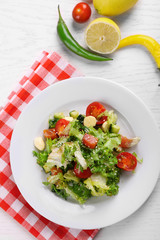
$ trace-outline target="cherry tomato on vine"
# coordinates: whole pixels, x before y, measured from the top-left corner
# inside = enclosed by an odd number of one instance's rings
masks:
[[[85,170],[84,169],[82,173],[78,167],[77,169],[77,162],[74,167],[74,172],[77,177],[84,179],[88,178],[92,175],[91,171],[89,167]]]
[[[137,164],[137,160],[135,156],[132,154],[128,152],[122,152],[117,155],[118,162],[117,166],[122,169],[126,171],[132,171],[136,168]]]
[[[90,17],[91,15],[91,10],[90,6],[86,3],[85,2],[81,2],[77,4],[74,8],[72,12],[72,16],[75,21],[79,23],[83,23],[87,21]]]
[[[92,102],[94,103],[89,104],[86,110],[86,116],[94,116],[96,118],[102,113],[106,110],[105,108],[101,103],[97,102]]]

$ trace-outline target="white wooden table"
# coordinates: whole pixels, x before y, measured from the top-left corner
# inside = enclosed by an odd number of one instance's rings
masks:
[[[35,59],[43,50],[50,51],[56,51],[67,59],[73,65],[80,70],[87,76],[97,76],[110,79],[115,82],[121,83],[132,91],[141,98],[151,111],[159,127],[160,127],[160,87],[157,86],[160,81],[160,72],[156,69],[156,65],[150,54],[141,46],[128,47],[113,54],[114,61],[106,63],[91,62],[83,59],[73,54],[65,48],[58,38],[56,31],[56,27],[58,18],[57,7],[58,3],[60,3],[62,15],[74,37],[78,40],[81,45],[85,46],[84,41],[84,30],[88,23],[81,25],[73,23],[71,15],[73,7],[80,1],[62,0],[1,0],[0,3],[0,104],[2,104],[15,85]],[[148,240],[160,240],[160,180],[159,178],[157,184],[152,194],[143,206],[135,213],[126,219],[112,226],[102,229],[95,238],[97,240],[129,240],[139,240],[143,239]],[[160,4],[159,0],[139,0],[134,9],[125,14],[114,18],[120,27],[121,31],[123,37],[133,34],[144,34],[149,35],[156,39],[160,42]],[[15,221],[6,213],[0,209],[0,240],[31,240],[35,238]],[[92,7],[92,19],[99,16]]]

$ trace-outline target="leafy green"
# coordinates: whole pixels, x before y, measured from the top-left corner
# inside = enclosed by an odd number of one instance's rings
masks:
[[[51,183],[48,182],[41,182],[46,186],[47,186]]]
[[[48,176],[47,181],[52,184],[54,184],[59,180],[63,181],[64,179],[63,180],[63,175],[61,172],[55,175],[52,175]]]
[[[89,130],[89,134],[90,134],[96,137],[100,140],[104,138],[105,137],[107,137],[107,135],[103,132],[101,128],[95,129],[94,127],[90,127],[88,128]]]
[[[119,190],[119,186],[117,184],[113,182],[109,187],[109,188],[106,192],[107,195],[109,196],[116,195],[117,194]]]
[[[112,185],[113,183],[118,184],[119,183],[121,170],[119,168],[115,166],[116,167],[111,168],[113,167],[107,169],[107,175],[106,173],[107,179],[107,185]]]
[[[77,121],[78,119],[80,123],[83,124],[83,123],[85,116],[81,114],[77,117]]]
[[[68,188],[66,190],[69,195],[73,198],[75,199],[81,204],[85,203],[87,199],[91,197],[91,191],[87,188],[86,187],[84,183],[82,182],[77,183],[73,181],[70,181],[68,184]]]
[[[107,117],[108,115],[108,119],[106,120],[108,120],[111,125],[112,123],[115,124],[117,120],[117,114],[113,112],[115,111],[111,110],[109,111]]]
[[[104,147],[106,147],[111,150],[118,148],[121,142],[121,136],[117,134],[117,136],[110,137],[106,142],[105,144],[104,142]]]
[[[99,174],[92,174],[94,175],[90,175],[92,176],[84,181],[84,182],[87,188],[90,189],[93,196],[102,196],[106,193],[109,188],[110,187],[106,185],[106,178],[102,176]]]
[[[107,186],[109,186],[114,183],[117,185],[119,181],[120,177],[120,172],[119,168],[115,167],[118,162],[118,161],[116,157],[113,153],[112,147],[110,147],[111,149],[108,148],[108,144],[106,144],[110,138],[111,139],[112,139],[114,143],[114,146],[117,146],[119,143],[119,135],[117,134],[110,134],[102,132],[101,129],[97,131],[93,128],[89,128],[92,133],[93,134],[97,137],[99,138],[97,146],[95,149],[90,149],[86,147],[82,144],[80,145],[82,154],[86,160],[89,167],[90,167],[91,171],[93,174],[98,173],[102,174],[100,175],[107,178]],[[92,192],[94,192],[95,189],[93,187]],[[111,194],[111,191],[108,193]],[[91,186],[91,182],[89,185]],[[102,193],[98,193],[99,194],[103,193],[101,192]],[[97,193],[93,193],[95,194],[97,194]],[[88,182],[89,183],[90,179]]]
[[[61,169],[62,169],[64,174],[69,170],[74,168],[75,163],[74,162],[74,161],[70,162],[69,162],[66,167],[62,166],[61,165]]]
[[[78,141],[78,138],[75,136],[69,136],[67,140],[67,142],[73,142]]]
[[[55,119],[49,119],[49,129],[54,128],[55,128],[55,126],[57,122],[59,119],[57,119],[53,118]]]
[[[53,143],[52,139],[48,138],[47,137],[46,144],[46,150],[48,154],[52,151],[52,147]]]
[[[43,166],[44,169],[46,173],[49,173],[51,171],[52,167],[56,166],[55,165],[55,162],[53,161],[46,161],[46,162]]]
[[[131,153],[136,157],[137,161],[141,164],[143,163],[143,158],[139,158],[135,152]]]
[[[64,179],[65,177],[66,181],[71,181],[71,180],[76,182],[80,182],[80,179],[77,177],[76,176],[73,171],[74,170],[69,170],[64,174]]]
[[[52,141],[53,144],[52,145],[53,148],[57,148],[55,147],[60,148],[66,141],[67,143],[67,137],[63,136],[64,137],[57,138],[53,140]]]
[[[73,136],[77,138],[81,141],[83,137],[84,133],[84,131],[82,131],[81,127],[79,122],[75,120],[76,121],[73,121],[69,124],[71,124],[70,127],[69,136]]]
[[[51,191],[55,193],[59,196],[65,199],[66,200],[68,196],[68,195],[65,189],[57,189],[55,185],[53,184],[52,183],[51,190]]]
[[[71,143],[66,142],[64,145],[64,152],[63,153],[65,160],[70,161],[70,162],[74,160],[75,156],[74,158],[74,154],[77,149],[75,144],[70,142]]]
[[[48,152],[44,151],[40,152],[33,151],[33,156],[37,157],[37,162],[42,168],[47,161],[48,156]]]

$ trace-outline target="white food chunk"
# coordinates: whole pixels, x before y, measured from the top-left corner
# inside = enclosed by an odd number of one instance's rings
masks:
[[[135,137],[131,139],[133,141],[131,142],[129,147],[131,147],[137,145],[140,140],[140,138],[139,137]]]
[[[67,163],[66,160],[63,164],[61,163],[62,153],[63,153],[62,148],[54,148],[50,154],[49,154],[47,162],[54,163],[54,165],[58,167],[62,167],[62,166],[66,167]]]
[[[69,136],[70,126],[72,125],[68,124],[64,129],[62,133],[62,134],[67,136],[68,134]]]
[[[89,127],[94,127],[96,124],[96,118],[93,116],[88,116],[84,118],[84,126]]]
[[[73,121],[73,117],[65,117],[64,119],[70,122]]]
[[[109,130],[110,124],[108,121],[105,121],[102,125],[102,129],[105,133],[106,132]]]
[[[83,169],[87,169],[87,165],[86,161],[82,155],[81,151],[75,151],[75,153],[74,154],[76,158],[79,163],[83,168]]]
[[[62,152],[62,150],[61,152],[59,148],[54,148],[50,154],[49,155],[48,159],[59,160],[57,161],[61,160]]]
[[[45,146],[45,144],[42,137],[36,137],[34,140],[34,145],[37,149],[41,151],[44,150]]]
[[[97,174],[92,174],[91,176],[91,180],[94,182],[98,182],[105,185],[106,183],[106,178],[102,176],[101,175],[96,173]]]

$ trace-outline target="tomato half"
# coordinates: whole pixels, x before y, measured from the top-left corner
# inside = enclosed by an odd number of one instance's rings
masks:
[[[96,125],[101,125],[106,121],[107,121],[108,116],[107,118],[107,116],[102,116],[96,123]]]
[[[91,10],[90,6],[86,3],[85,2],[81,2],[77,4],[74,8],[72,12],[72,16],[75,21],[79,23],[83,23],[87,21],[90,17],[91,15]]]
[[[52,140],[59,137],[58,136],[56,133],[55,128],[51,128],[53,129],[47,129],[43,130],[44,137],[47,138],[51,138]]]
[[[84,179],[88,178],[92,175],[91,171],[89,167],[85,170],[84,169],[82,173],[77,167],[77,162],[74,167],[74,172],[77,177]]]
[[[82,141],[84,145],[92,149],[94,149],[96,147],[98,140],[97,138],[92,135],[85,133],[85,135],[83,137]]]
[[[64,119],[59,119],[61,120],[58,120],[55,126],[55,130],[58,135],[60,136],[64,136],[63,132],[65,128],[69,123],[70,122]]]
[[[94,116],[96,118],[102,113],[106,110],[105,108],[101,103],[97,102],[92,102],[94,103],[89,104],[86,110],[86,116]]]
[[[60,168],[54,167],[51,169],[51,175],[54,176],[52,175],[57,175],[58,173],[62,173],[62,170]]]
[[[125,148],[129,148],[131,143],[132,143],[132,139],[128,139],[128,138],[121,135],[121,142],[120,147]]]
[[[136,168],[137,164],[137,160],[136,158],[133,154],[126,152],[122,152],[117,155],[118,162],[117,166],[122,169],[126,171],[132,171]]]

